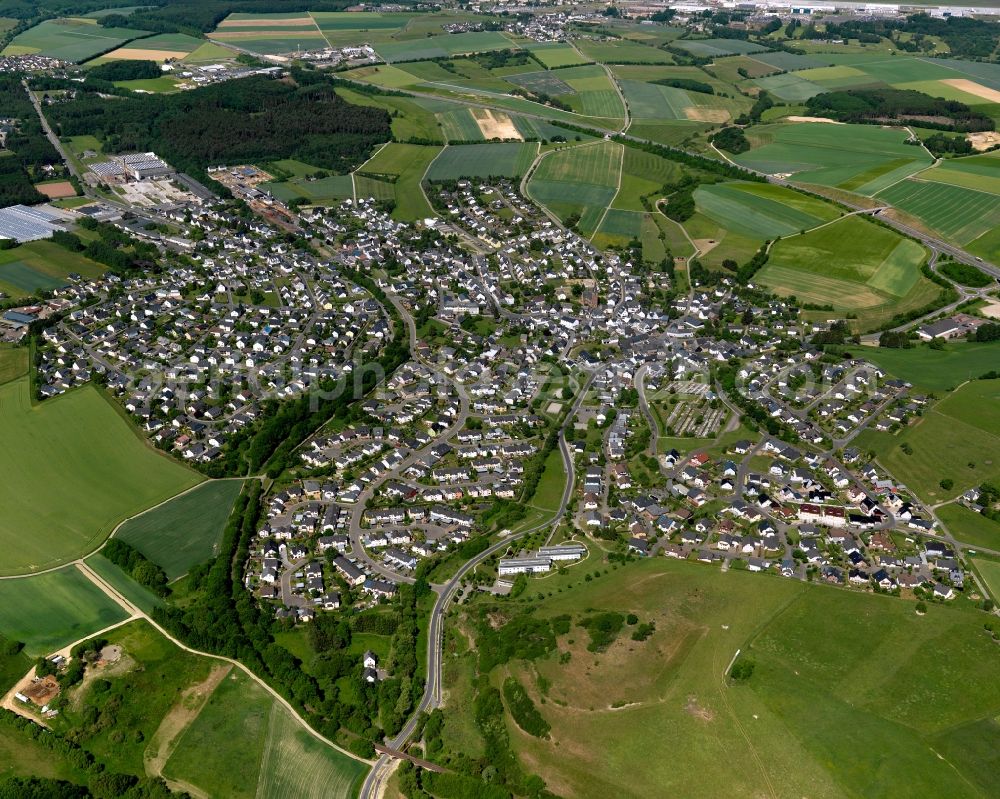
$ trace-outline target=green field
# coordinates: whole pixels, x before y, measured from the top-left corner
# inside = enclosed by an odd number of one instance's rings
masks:
[[[940,393],[950,391],[962,382],[972,379],[996,368],[1000,358],[1000,343],[974,343],[957,341],[946,343],[943,349],[935,350],[923,344],[907,349],[872,348],[864,351],[864,358],[880,366],[890,374],[913,384],[916,391]]]
[[[922,307],[937,297],[939,289],[919,272],[926,258],[926,250],[919,244],[856,216],[848,216],[804,235],[782,239],[772,246],[768,262],[756,277],[758,281],[780,295],[797,297],[798,301],[818,305],[831,304],[836,311],[858,314],[858,326],[864,329],[887,320],[900,311]]]
[[[451,180],[463,177],[487,177],[492,176],[519,177],[524,174],[533,162],[538,150],[537,143],[487,143],[481,144],[451,146],[441,151],[428,171],[428,180]]]
[[[732,159],[744,166],[770,174],[791,175],[796,181],[841,188],[863,194],[874,194],[908,175],[930,165],[931,159],[924,149],[906,145],[907,131],[863,125],[835,125],[823,123],[776,123],[752,128],[748,136],[754,148]]]
[[[358,169],[356,175],[378,179],[382,176],[392,179],[396,205],[393,216],[399,220],[412,221],[435,216],[421,188],[421,183],[428,168],[441,151],[440,147],[393,143],[389,143]],[[361,186],[358,186],[358,197],[365,196],[362,192]]]
[[[241,672],[233,670],[215,690],[197,717],[185,730],[163,769],[163,776],[192,784],[210,796],[258,796],[288,799],[354,796],[362,776],[368,771],[363,764],[331,749],[308,734],[291,716],[254,682]]]
[[[636,42],[624,41],[598,41],[584,40],[577,43],[577,48],[587,57],[594,61],[607,64],[630,63],[628,64],[640,63],[667,64],[672,63],[673,59],[671,55],[663,50]]]
[[[1000,225],[1000,197],[994,194],[949,184],[909,179],[880,192],[877,196],[917,218],[949,239],[961,245],[966,245]],[[930,169],[927,174],[939,171]]]
[[[0,470],[5,478],[0,483],[0,506],[6,509],[0,524],[0,537],[6,552],[0,574],[16,574],[52,567],[89,552],[109,533],[116,523],[176,494],[202,480],[200,476],[149,447],[94,386],[87,386],[33,407],[30,402],[28,379],[22,379],[0,386],[0,439],[5,443],[0,456]]]
[[[8,639],[24,643],[26,653],[33,657],[48,654],[128,617],[123,609],[105,594],[75,566],[67,566],[58,570],[23,578],[0,580],[0,634]]]
[[[143,79],[127,81],[120,81],[115,83],[116,87],[144,93],[156,94],[160,93],[171,92],[177,90],[178,80],[168,76],[161,77],[152,79]]]
[[[972,561],[986,583],[988,588],[994,597],[1000,597],[1000,561],[990,560],[983,558],[976,558]]]
[[[354,104],[384,108],[390,113],[392,133],[397,139],[404,140],[414,138],[430,141],[443,142],[440,126],[434,112],[425,107],[426,101],[404,97],[378,96],[357,92],[338,86],[337,93],[345,99]]]
[[[663,186],[678,179],[681,174],[681,170],[676,162],[670,161],[657,155],[632,147],[626,147],[622,164],[620,189],[614,200],[613,209],[640,212],[645,210],[642,200],[644,196],[649,198],[661,196]]]
[[[550,69],[582,64],[587,63],[587,57],[581,55],[578,49],[566,43],[554,42],[536,43],[527,45],[527,48],[537,60]]]
[[[601,141],[595,143],[555,151],[541,160],[528,183],[527,189],[531,198],[545,206],[564,220],[573,214],[581,214],[580,229],[590,235],[615,196],[620,174],[624,148],[619,144]]]
[[[216,666],[213,660],[183,651],[144,621],[137,620],[108,633],[105,638],[122,648],[122,658],[117,665],[108,667],[100,672],[108,684],[102,691],[90,679],[70,692],[66,704],[54,723],[56,731],[70,733],[112,771],[141,775],[146,773],[148,747],[156,740],[161,723],[178,704],[182,704],[190,687],[204,681]],[[93,712],[102,723],[87,723]]]
[[[969,797],[990,795],[993,776],[988,769],[964,770],[970,755],[948,762],[934,754],[951,748],[965,726],[1000,714],[1000,686],[980,676],[995,663],[995,648],[978,613],[936,605],[919,617],[912,602],[661,559],[648,559],[586,582],[572,570],[537,583],[550,597],[532,603],[534,615],[546,618],[568,613],[574,621],[569,634],[558,638],[560,652],[531,663],[514,662],[493,672],[495,685],[508,673],[519,679],[552,729],[547,740],[528,736],[508,719],[510,743],[527,772],[539,774],[552,792],[565,796],[745,796],[874,797],[939,795]],[[456,703],[446,705],[446,740],[460,751],[481,751],[482,741],[470,717],[475,654],[460,654],[456,645],[445,687]],[[600,655],[586,651],[586,636],[574,622],[591,609],[634,614],[657,625],[653,636],[641,644],[628,640],[628,628]],[[753,659],[757,668],[745,683],[733,684],[724,677],[738,649]],[[980,727],[987,750],[1000,745],[1000,727]],[[518,607],[504,602],[497,617]]]
[[[130,602],[144,612],[151,615],[155,609],[164,605],[163,600],[143,586],[139,585],[132,577],[107,558],[99,551],[86,559],[86,564],[97,574]]]
[[[406,41],[381,42],[375,45],[377,53],[387,62],[392,63],[437,58],[443,58],[460,54],[480,52],[513,48],[513,42],[499,31],[484,31],[441,35]]]
[[[771,239],[796,233],[836,219],[839,213],[834,207],[821,201],[773,184],[745,183],[723,183],[701,186],[696,190],[695,197],[698,210],[730,230],[752,238]]]
[[[75,272],[86,278],[96,278],[104,273],[105,268],[77,253],[72,252],[48,240],[40,240],[21,245],[8,250],[0,251],[0,290],[14,297],[28,296],[39,290],[52,290],[68,284],[67,276]]]
[[[115,532],[117,537],[136,548],[149,559],[161,566],[171,580],[186,573],[191,567],[215,556],[227,520],[243,484],[242,479],[206,481],[192,490],[126,522]]]
[[[77,63],[85,61],[101,53],[109,51],[137,37],[145,35],[149,32],[122,28],[105,28],[98,25],[95,20],[84,20],[76,18],[46,20],[16,36],[12,42],[2,53],[7,55],[38,54]]]
[[[973,486],[1000,479],[1000,382],[994,380],[975,380],[962,386],[925,411],[917,423],[896,435],[885,433],[871,433],[865,440],[875,451],[880,463],[924,501],[938,503],[954,498]],[[938,483],[944,479],[952,479],[953,487],[945,491]],[[905,442],[913,453],[908,455],[902,447]]]
[[[689,39],[676,41],[675,45],[692,53],[697,56],[720,57],[731,55],[741,55],[767,51],[764,47],[747,41],[734,39],[723,39],[707,39],[699,40]]]
[[[967,545],[1000,551],[1000,524],[978,513],[958,504],[949,504],[937,508],[935,513],[953,536],[959,541]]]

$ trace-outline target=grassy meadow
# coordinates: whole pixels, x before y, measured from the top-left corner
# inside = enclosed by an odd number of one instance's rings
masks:
[[[938,296],[939,288],[921,274],[920,268],[927,256],[926,250],[919,244],[856,216],[848,216],[810,232],[782,239],[771,247],[769,260],[755,279],[779,295],[796,297],[799,302],[820,306],[831,305],[836,312],[856,314],[856,326],[864,330],[883,324],[898,313],[925,306]]]
[[[965,725],[1000,714],[1000,687],[979,677],[995,656],[995,647],[975,612],[934,605],[925,617],[915,615],[912,602],[732,571],[725,573],[696,564],[653,559],[625,566],[588,582],[572,571],[530,584],[548,595],[532,604],[541,617],[569,614],[575,620],[593,609],[633,613],[657,626],[646,642],[629,641],[628,628],[601,654],[586,650],[586,634],[575,624],[558,640],[560,652],[533,663],[513,662],[489,675],[495,685],[510,673],[519,679],[552,729],[547,740],[528,736],[508,718],[510,741],[526,771],[539,774],[555,794],[580,797],[673,795],[694,797],[757,796],[817,797],[918,795],[981,796],[990,792],[988,772],[965,771],[934,755],[942,746],[955,744]],[[445,739],[464,752],[483,747],[477,728],[469,722],[475,655],[462,654],[464,635],[452,635],[454,658],[448,668]],[[738,649],[757,665],[749,681],[735,684],[726,679],[727,668]],[[1000,744],[1000,729],[983,728],[990,746]]]
[[[197,484],[202,477],[148,446],[97,389],[89,385],[33,407],[27,378],[0,385],[0,438],[5,442],[0,459],[5,480],[0,481],[0,507],[6,508],[0,526],[0,537],[6,552],[0,574],[17,574],[52,567],[92,551],[116,523]]]
[[[915,424],[896,434],[870,432],[864,440],[875,452],[880,463],[925,502],[938,503],[952,499],[971,487],[1000,478],[1000,380],[975,380],[963,385],[926,410]],[[938,484],[945,479],[952,479],[953,487],[945,490]]]

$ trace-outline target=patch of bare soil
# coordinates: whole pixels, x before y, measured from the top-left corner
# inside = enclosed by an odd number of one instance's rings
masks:
[[[160,723],[144,753],[144,768],[148,776],[160,776],[162,770],[175,748],[183,732],[197,717],[213,692],[232,669],[231,664],[219,664],[214,667],[206,679],[185,689]]]
[[[700,705],[696,696],[692,695],[688,698],[684,708],[686,712],[696,718],[705,722],[709,722],[713,721],[715,715],[713,711]]]

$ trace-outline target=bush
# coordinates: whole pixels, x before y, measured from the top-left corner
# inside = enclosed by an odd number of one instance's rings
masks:
[[[591,640],[588,646],[588,650],[594,652],[604,651],[615,639],[624,624],[624,617],[616,612],[602,612],[590,616],[579,622],[579,626],[583,627],[588,631]]]
[[[755,664],[753,660],[744,656],[740,656],[730,669],[730,678],[735,681],[744,682],[750,679],[755,669]]]
[[[503,683],[503,695],[512,717],[519,727],[529,734],[539,738],[547,738],[551,727],[540,714],[524,688],[514,677],[508,677]]]

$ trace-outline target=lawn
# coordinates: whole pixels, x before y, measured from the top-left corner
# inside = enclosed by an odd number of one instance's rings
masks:
[[[519,177],[524,174],[533,162],[538,150],[538,143],[486,143],[480,144],[451,146],[441,151],[428,171],[428,180],[451,180],[463,177],[484,177],[494,176]]]
[[[32,407],[27,378],[0,385],[0,439],[5,443],[0,454],[0,506],[5,509],[0,525],[0,537],[6,553],[0,573],[15,574],[49,568],[90,552],[120,521],[199,483],[201,476],[150,448],[94,386],[87,386]]]
[[[964,385],[924,412],[918,422],[897,435],[878,433],[867,439],[874,447],[880,463],[926,502],[938,503],[954,498],[971,487],[1000,478],[1000,382],[993,380],[976,380]],[[940,487],[939,482],[945,479],[953,480],[953,487],[947,490]],[[905,453],[904,444],[912,450],[912,454]]]
[[[116,533],[116,537],[135,547],[149,559],[161,566],[171,580],[185,574],[191,567],[214,557],[234,503],[243,486],[242,479],[206,481],[192,490],[128,521]]]
[[[394,218],[407,221],[412,221],[435,216],[424,194],[421,183],[428,168],[440,152],[441,147],[391,143],[383,148],[357,170],[356,174],[378,179],[381,175],[394,178],[396,206],[393,214]]]
[[[732,159],[742,165],[771,174],[791,175],[797,181],[841,188],[863,194],[874,194],[908,175],[930,165],[932,159],[923,149],[906,145],[907,134],[905,130],[862,125],[837,125],[822,123],[792,123],[782,122],[753,128],[749,133],[752,149]]]
[[[974,343],[958,341],[946,343],[943,349],[936,350],[922,344],[909,349],[892,349],[878,348],[865,350],[863,357],[881,367],[890,374],[911,383],[917,391],[930,392],[944,392],[952,390],[960,383],[995,369],[1000,361],[1000,343]]]
[[[566,483],[566,471],[560,449],[556,447],[546,458],[537,488],[530,502],[531,506],[543,511],[555,512],[560,506]]]
[[[3,54],[13,55],[24,54],[36,54],[78,63],[110,50],[128,41],[147,34],[149,32],[124,28],[105,28],[98,25],[95,20],[61,18],[46,20],[16,36]]]
[[[631,642],[626,631],[601,655],[588,652],[578,626],[559,639],[559,650],[570,654],[567,664],[554,655],[529,665],[512,664],[506,668],[521,679],[552,731],[548,740],[530,737],[508,722],[511,743],[528,772],[539,774],[555,794],[570,796],[871,796],[988,795],[991,777],[971,782],[934,754],[935,743],[958,726],[1000,713],[1000,685],[980,676],[995,661],[995,645],[982,628],[982,616],[968,611],[934,605],[926,616],[916,616],[911,602],[661,559],[649,559],[586,582],[572,570],[537,584],[551,596],[532,605],[537,616],[571,615],[574,621],[590,609],[637,613],[641,621],[655,620],[656,630],[646,642]],[[750,654],[757,666],[745,684],[731,684],[723,677],[737,649]],[[469,690],[459,669],[450,670],[457,695]],[[987,739],[994,748],[1000,743],[1000,730]]]
[[[0,634],[9,639],[24,643],[27,654],[33,657],[48,654],[128,617],[124,610],[104,593],[75,566],[67,566],[58,570],[20,579],[0,580]]]
[[[961,505],[953,503],[939,507],[935,512],[942,522],[956,539],[965,544],[1000,551],[1000,524],[984,516]]]
[[[783,296],[795,296],[801,302],[822,306],[828,304],[839,312],[857,314],[857,326],[864,330],[883,323],[901,311],[922,307],[933,300],[939,293],[937,286],[921,275],[920,268],[926,258],[926,252],[921,245],[857,216],[847,216],[817,230],[779,240],[771,249],[769,260],[756,277],[759,282]]]

